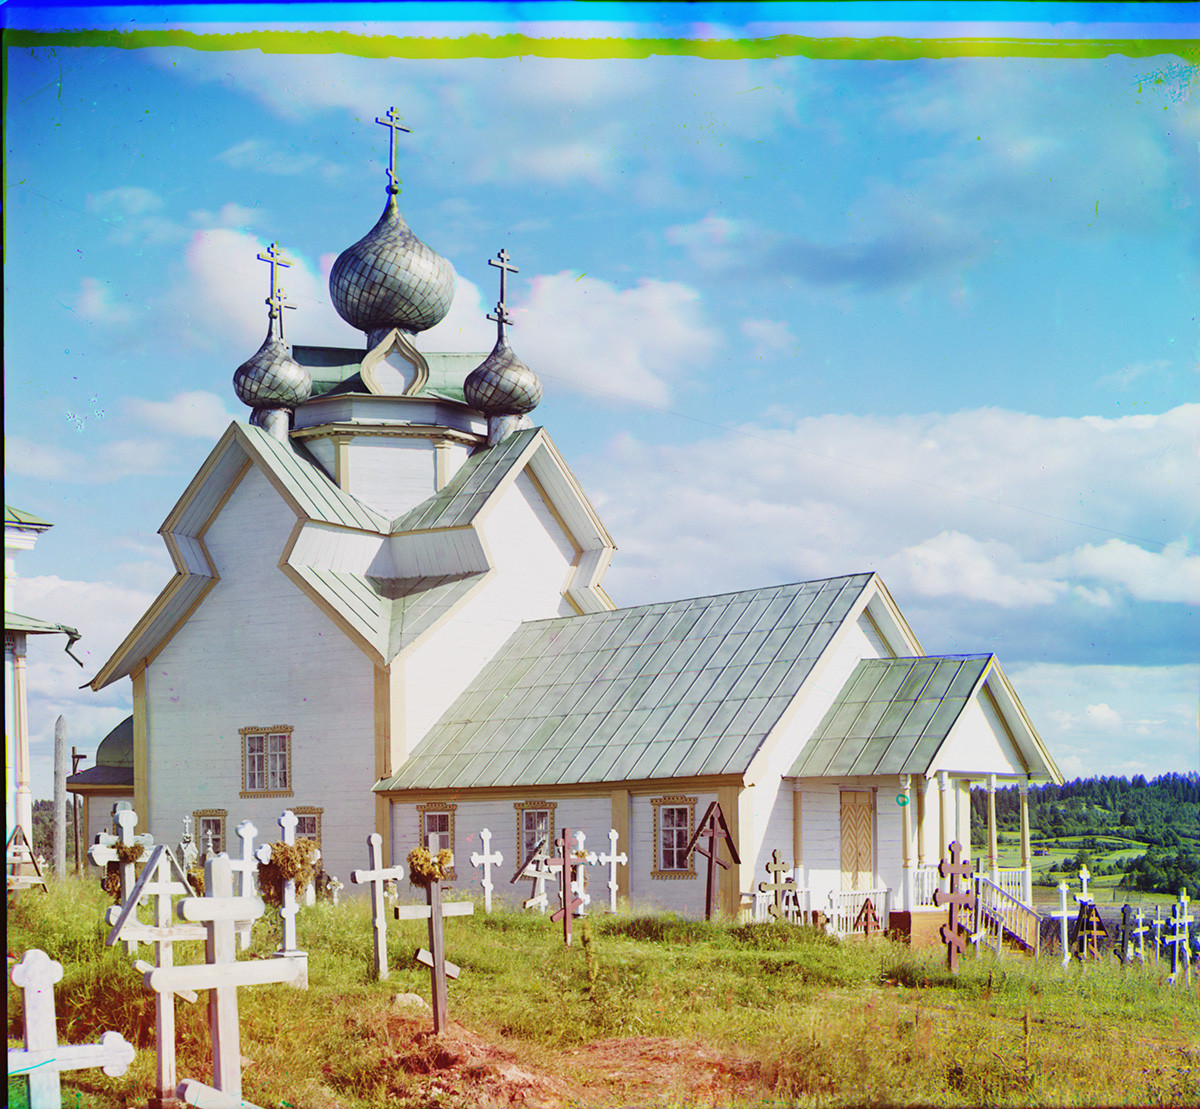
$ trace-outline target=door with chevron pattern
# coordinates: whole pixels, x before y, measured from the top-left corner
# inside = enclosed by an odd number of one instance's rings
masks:
[[[841,791],[841,886],[842,890],[868,889],[873,887],[873,793],[869,791]]]

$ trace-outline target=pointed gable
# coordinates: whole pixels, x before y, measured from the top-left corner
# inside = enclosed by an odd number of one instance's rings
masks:
[[[522,624],[415,749],[400,772],[375,787],[383,791],[598,782],[743,773],[873,578],[867,574]]]

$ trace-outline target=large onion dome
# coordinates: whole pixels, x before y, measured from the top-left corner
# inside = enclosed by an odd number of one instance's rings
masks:
[[[514,355],[505,337],[501,334],[488,358],[469,374],[464,383],[464,397],[470,406],[490,416],[523,415],[531,411],[539,404],[542,397],[542,385],[536,373]]]
[[[410,333],[426,330],[441,321],[448,312],[454,296],[455,276],[452,264],[415,236],[400,211],[392,188],[381,217],[369,233],[340,254],[330,272],[331,299],[340,316],[355,328],[370,334],[397,328]]]

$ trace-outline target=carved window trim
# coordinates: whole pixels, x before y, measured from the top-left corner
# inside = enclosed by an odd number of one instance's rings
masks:
[[[193,811],[193,828],[195,829],[196,847],[199,855],[204,856],[207,850],[202,822],[202,818],[219,820],[219,842],[214,845],[214,854],[219,854],[227,850],[226,826],[228,813],[227,809],[202,809]]]
[[[532,800],[513,803],[516,816],[516,856],[518,864],[524,860],[527,854],[525,843],[524,815],[526,811],[546,811],[548,815],[548,837],[547,850],[551,853],[554,837],[557,802],[544,800]]]
[[[694,879],[696,875],[694,851],[688,853],[685,869],[663,869],[662,862],[661,820],[660,815],[662,808],[686,808],[688,813],[688,840],[695,832],[695,808],[698,800],[695,796],[674,795],[650,799],[653,810],[653,835],[652,846],[653,854],[651,878],[658,879]]]
[[[291,810],[298,818],[315,817],[315,836],[310,836],[301,832],[298,824],[295,833],[297,839],[304,838],[312,840],[320,851],[321,845],[323,808],[314,806],[293,806]]]
[[[452,856],[454,856],[456,839],[455,816],[457,805],[452,803],[428,803],[415,806],[418,818],[417,843],[422,846],[427,846],[426,833],[426,814],[448,814],[448,828],[449,846]],[[453,864],[446,873],[447,880],[457,880],[457,874]]]
[[[269,727],[257,726],[250,726],[238,729],[242,764],[242,788],[239,794],[240,798],[259,798],[290,797],[294,795],[293,782],[293,750],[292,737],[294,729],[292,725],[273,725]],[[247,757],[247,749],[250,738],[260,736],[269,741],[268,737],[284,735],[284,760],[287,779],[287,789],[253,789],[249,787]]]

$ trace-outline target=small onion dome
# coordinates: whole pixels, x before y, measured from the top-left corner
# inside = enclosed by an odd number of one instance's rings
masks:
[[[451,305],[456,281],[452,264],[421,241],[408,226],[393,194],[389,196],[381,217],[369,233],[340,254],[330,272],[330,290],[333,303],[340,316],[358,330],[370,333],[398,328],[409,333],[426,330],[444,319]]]
[[[523,415],[533,410],[542,398],[542,385],[536,373],[516,357],[502,335],[486,359],[468,375],[464,383],[464,396],[470,406],[490,416]]]
[[[284,407],[291,408],[303,403],[311,396],[312,380],[311,373],[292,358],[290,347],[272,328],[259,350],[237,369],[233,377],[234,388],[240,400],[252,408]]]

